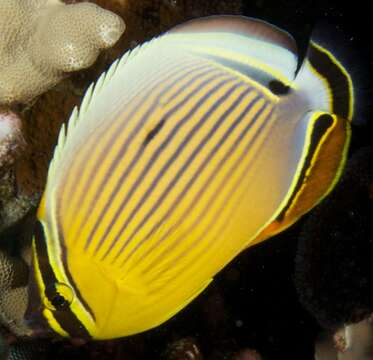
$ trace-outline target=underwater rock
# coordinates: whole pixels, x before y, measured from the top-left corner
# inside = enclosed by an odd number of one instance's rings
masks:
[[[356,324],[347,325],[345,329],[346,343],[346,347],[338,355],[338,360],[353,360],[357,359],[362,360],[367,360],[372,359],[373,355],[372,347],[373,337],[373,328],[372,324],[371,319],[366,319]]]
[[[28,299],[27,285],[28,279],[28,266],[20,259],[9,256],[4,252],[0,250],[0,320],[1,324],[7,327],[13,334],[20,336],[30,335],[31,333],[28,328],[23,319],[24,314],[26,310]]]
[[[5,340],[5,339],[0,336],[0,360],[7,360],[8,354],[8,345]]]
[[[373,355],[372,345],[373,339],[373,330],[372,319],[370,318],[362,321],[356,324],[349,325],[339,330],[334,334],[329,333],[323,334],[316,343],[315,348],[315,360],[367,360],[372,359]]]
[[[25,341],[27,342],[17,343],[9,346],[8,356],[5,360],[47,360],[47,354],[46,350],[48,344],[42,341]]]
[[[0,112],[0,171],[6,166],[12,165],[20,152],[25,146],[25,144],[22,133],[22,123],[20,117],[15,113],[11,111],[6,110]]]
[[[262,360],[262,358],[258,352],[254,350],[248,349],[241,351],[232,358],[232,360]]]
[[[22,132],[23,128],[20,116],[14,112],[7,110],[0,111],[0,231],[2,231],[19,220],[29,211],[31,207],[36,205],[37,201],[37,197],[33,194],[23,194],[18,187],[16,169],[18,162],[26,148],[26,143]]]
[[[188,337],[189,338],[184,338],[171,343],[166,351],[165,359],[170,360],[203,360],[203,356],[199,349],[195,339]]]
[[[27,103],[59,82],[67,73],[91,66],[96,59],[100,51],[114,45],[124,31],[125,26],[123,21],[120,17],[93,4],[87,3],[66,5],[58,0],[2,0],[0,4],[0,30],[3,35],[3,40],[0,45],[0,66],[2,70],[0,74],[0,104]],[[80,24],[84,17],[84,27]]]
[[[373,208],[373,148],[369,147],[358,151],[348,162],[346,170],[340,183],[330,196],[321,203],[312,213],[304,225],[300,237],[298,253],[296,261],[296,274],[295,279],[301,302],[316,318],[322,326],[334,330],[347,324],[359,321],[369,316],[373,311],[373,294],[371,290],[373,285],[373,274],[371,270],[373,259],[373,224],[372,220]]]
[[[23,194],[17,186],[18,182],[16,174],[13,169],[10,169],[8,173],[4,174],[0,177],[0,192],[1,196],[0,201],[0,232],[15,224],[26,215],[31,209],[36,207],[39,199],[39,194]]]

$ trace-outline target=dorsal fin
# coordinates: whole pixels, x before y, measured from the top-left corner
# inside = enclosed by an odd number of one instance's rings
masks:
[[[77,132],[77,128],[82,128],[81,124],[84,123],[84,128],[88,127],[90,123],[90,118],[87,114],[91,108],[98,104],[97,99],[100,98],[100,93],[111,83],[121,76],[123,68],[137,56],[158,42],[159,38],[170,46],[177,45],[179,39],[172,39],[174,34],[186,34],[196,32],[224,32],[227,34],[244,34],[254,42],[262,41],[267,44],[274,45],[281,50],[288,53],[278,52],[276,59],[282,59],[273,63],[273,55],[269,60],[267,48],[261,50],[260,56],[246,44],[238,43],[238,47],[246,45],[246,49],[242,52],[241,56],[254,55],[258,55],[258,59],[257,63],[269,63],[288,78],[292,80],[294,71],[296,67],[296,47],[293,38],[287,33],[263,21],[239,16],[213,16],[189,21],[181,25],[177,26],[164,35],[147,42],[124,54],[122,58],[114,62],[111,66],[108,71],[103,73],[96,82],[89,87],[85,94],[79,109],[75,108],[72,113],[69,120],[68,125],[61,128],[56,148],[50,166],[48,174],[48,178],[53,177],[62,157],[62,153],[65,148],[72,143],[73,134]],[[203,48],[205,41],[210,42],[211,39],[205,39],[198,44]],[[229,40],[225,39],[220,45],[224,45]],[[194,41],[192,35],[190,41]]]
[[[242,16],[226,15],[216,15],[192,20],[177,26],[169,31],[168,33],[197,33],[220,32],[227,32],[239,34],[267,42],[285,48],[297,56],[297,47],[295,41],[291,35],[285,31],[277,27],[262,20]]]
[[[62,152],[66,144],[69,140],[79,124],[89,121],[89,117],[85,116],[89,108],[93,105],[94,99],[98,97],[104,88],[108,85],[111,80],[120,74],[120,70],[140,53],[156,42],[157,38],[155,38],[150,41],[144,43],[131,50],[127,51],[121,58],[113,62],[107,71],[102,73],[96,82],[94,82],[89,86],[84,95],[83,99],[79,108],[76,106],[73,110],[68,121],[67,125],[63,124],[60,130],[56,147],[55,146],[53,157],[50,164],[48,172],[48,178],[53,177],[58,164],[62,156]]]
[[[286,32],[264,21],[240,16],[229,16],[223,15],[196,19],[177,26],[166,34],[166,40],[174,47],[182,47],[195,54],[234,69],[263,84],[274,79],[279,81],[289,87],[293,82],[298,63],[297,49],[294,39]]]

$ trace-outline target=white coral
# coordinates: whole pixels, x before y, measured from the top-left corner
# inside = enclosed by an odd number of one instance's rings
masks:
[[[0,104],[26,103],[53,86],[63,78],[67,73],[88,67],[95,61],[100,51],[113,46],[124,32],[125,24],[120,17],[91,3],[83,3],[66,5],[58,0],[0,0]]]

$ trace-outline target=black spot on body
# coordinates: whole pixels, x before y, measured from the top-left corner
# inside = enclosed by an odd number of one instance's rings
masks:
[[[165,120],[166,119],[162,119],[147,135],[143,143],[143,145],[144,147],[150,143],[150,141],[152,141],[157,134],[162,128],[164,126]]]
[[[280,81],[276,80],[271,80],[268,85],[271,92],[276,95],[285,95],[289,93],[291,88]]]

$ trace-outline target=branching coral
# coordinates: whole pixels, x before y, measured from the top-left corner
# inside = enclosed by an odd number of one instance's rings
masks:
[[[26,103],[45,91],[61,80],[67,73],[88,67],[95,61],[100,51],[115,44],[124,31],[125,27],[123,20],[118,16],[91,3],[85,3],[66,5],[58,0],[1,0],[0,5],[0,32],[1,36],[0,49],[0,104]]]

